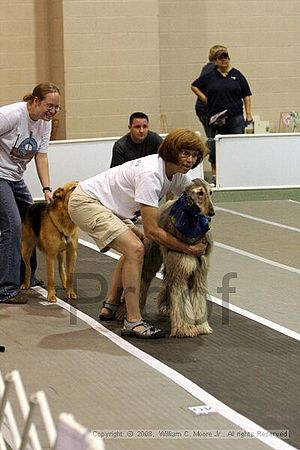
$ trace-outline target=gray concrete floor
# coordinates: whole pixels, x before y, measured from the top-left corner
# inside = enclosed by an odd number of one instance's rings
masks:
[[[161,431],[172,430],[180,432],[191,430],[204,432],[226,430],[232,432],[231,438],[189,439],[178,434],[176,438],[120,439],[109,439],[104,442],[107,449],[139,448],[180,449],[229,449],[300,448],[299,417],[299,328],[300,303],[299,298],[299,275],[300,271],[299,250],[300,237],[299,232],[235,215],[228,211],[219,210],[213,220],[212,228],[216,243],[213,253],[209,278],[211,296],[220,297],[218,290],[225,275],[232,272],[238,275],[229,282],[237,289],[229,298],[230,304],[268,320],[267,326],[234,313],[212,304],[210,318],[214,331],[214,335],[189,339],[167,339],[153,342],[125,341],[119,338],[121,323],[109,323],[106,328],[96,325],[100,301],[104,296],[115,261],[90,249],[80,246],[77,270],[78,312],[76,316],[70,314],[60,305],[44,305],[41,298],[34,292],[28,304],[22,306],[0,305],[0,344],[6,346],[6,352],[0,354],[0,367],[3,374],[14,369],[20,370],[28,393],[45,390],[55,420],[61,411],[71,412],[79,422],[91,430],[137,430],[141,434],[144,430]],[[300,227],[300,204],[285,201],[219,203],[218,207],[296,228]],[[249,427],[247,419],[267,430],[280,429],[289,431],[289,440],[263,442],[258,439],[242,439],[237,430]],[[220,410],[196,416],[188,407],[208,404],[214,397]],[[148,311],[150,318],[168,331],[169,323],[158,316],[154,304],[150,300]],[[293,337],[272,329],[273,324],[295,333]],[[44,276],[43,259],[40,259],[40,275]],[[236,421],[233,410],[241,415]],[[59,297],[63,299],[63,291],[58,291]]]

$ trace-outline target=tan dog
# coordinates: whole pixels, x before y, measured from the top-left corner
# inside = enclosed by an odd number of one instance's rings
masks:
[[[198,236],[193,236],[192,226],[187,227],[188,237],[176,228],[175,219],[171,217],[173,212],[172,208],[177,200],[172,200],[162,205],[159,209],[159,225],[171,234],[181,240],[191,244],[200,240],[207,243],[207,251],[205,256],[195,257],[174,251],[150,241],[145,243],[145,256],[142,274],[141,295],[141,309],[143,309],[151,281],[163,262],[164,268],[163,273],[164,275],[158,298],[158,305],[161,313],[170,315],[171,327],[171,336],[182,337],[191,337],[201,334],[208,334],[212,332],[207,320],[207,300],[208,288],[207,284],[208,266],[208,258],[212,248],[212,239],[210,231],[206,231]],[[203,180],[196,179],[187,187],[183,196],[186,205],[197,205],[192,208],[196,215],[199,214],[206,217],[215,215],[211,199],[211,186]]]
[[[25,280],[20,289],[28,289],[30,286],[31,270],[30,263],[30,258],[34,249],[37,245],[40,250],[45,253],[46,258],[48,293],[48,301],[52,303],[56,303],[56,294],[54,282],[55,263],[55,259],[58,259],[59,272],[63,288],[66,289],[66,295],[68,299],[76,299],[76,294],[73,289],[73,275],[75,267],[77,255],[78,237],[78,227],[72,222],[68,213],[68,201],[71,194],[78,184],[78,182],[72,181],[55,190],[51,203],[37,203],[28,207],[22,226],[22,255],[25,265]]]

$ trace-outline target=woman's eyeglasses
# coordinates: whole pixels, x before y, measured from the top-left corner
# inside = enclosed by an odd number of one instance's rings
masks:
[[[45,104],[48,111],[52,111],[55,110],[53,111],[58,112],[62,109],[61,108],[58,104],[58,106],[51,104],[50,104],[46,102],[42,102]]]
[[[197,159],[199,156],[200,155],[199,152],[195,151],[182,150],[181,149],[180,154],[183,158],[189,159],[187,158]]]

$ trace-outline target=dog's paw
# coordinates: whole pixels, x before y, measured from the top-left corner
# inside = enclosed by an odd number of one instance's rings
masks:
[[[206,322],[202,324],[197,326],[198,330],[198,334],[210,334],[214,331],[213,330],[210,326],[208,322]]]
[[[70,300],[75,299],[77,298],[77,294],[72,290],[67,290],[66,293],[67,298]]]
[[[30,284],[26,284],[24,283],[20,285],[20,289],[22,290],[26,290],[30,288]]]
[[[195,325],[191,325],[185,324],[181,326],[176,328],[172,328],[170,336],[173,337],[177,337],[181,338],[186,337],[194,337],[200,335],[205,335],[210,334],[214,331],[213,330],[208,323],[209,322],[204,322],[203,324]]]
[[[49,303],[56,303],[57,301],[56,295],[54,294],[48,294],[47,299]]]

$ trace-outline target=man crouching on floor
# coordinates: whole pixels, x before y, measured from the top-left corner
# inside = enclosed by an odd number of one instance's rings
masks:
[[[115,320],[122,293],[125,299],[127,313],[121,335],[145,339],[161,338],[165,336],[164,332],[150,324],[142,318],[139,305],[141,274],[144,254],[143,235],[137,231],[136,227],[126,219],[135,217],[141,214],[145,237],[173,250],[195,256],[205,255],[207,245],[201,242],[191,245],[177,239],[158,225],[158,209],[159,199],[170,192],[179,195],[191,182],[191,178],[188,174],[189,170],[198,166],[207,153],[207,149],[199,136],[192,131],[185,129],[175,129],[169,133],[159,147],[158,153],[127,162],[122,165],[114,167],[80,183],[70,196],[69,205],[69,213],[71,218],[80,228],[91,236],[102,251],[110,248],[114,249],[122,254],[113,273],[111,285],[106,299],[100,312],[99,320]]]

